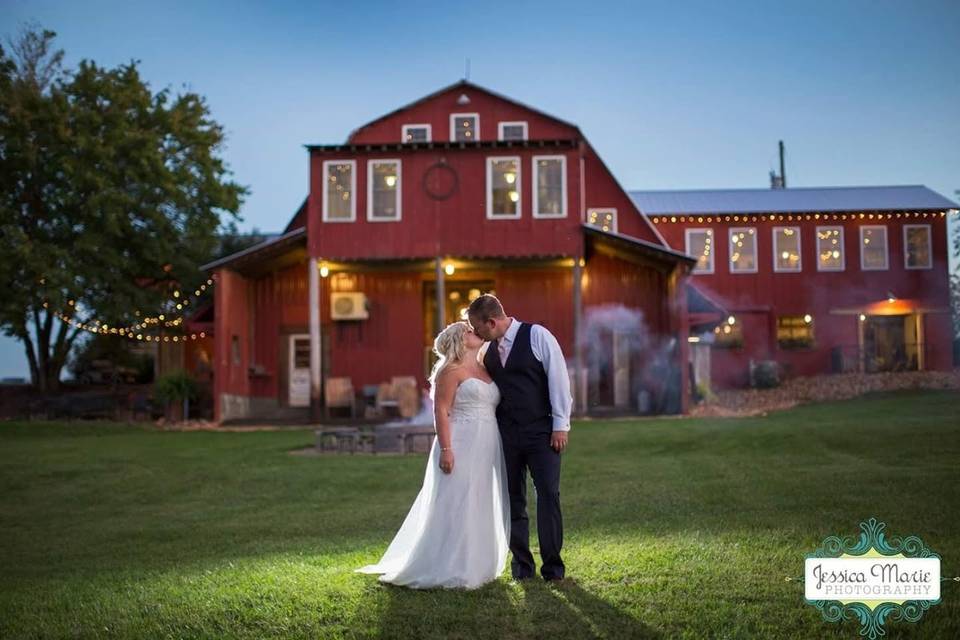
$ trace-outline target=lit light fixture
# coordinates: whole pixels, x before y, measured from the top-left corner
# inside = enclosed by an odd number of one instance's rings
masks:
[[[860,314],[859,316],[859,320],[862,322],[865,321],[866,317],[864,314]]]
[[[326,264],[322,264],[319,269],[320,277],[325,278],[329,276],[329,268]]]
[[[512,202],[516,203],[519,199],[519,193],[516,191],[510,191],[509,193],[509,197]]]
[[[514,184],[516,180],[516,174],[513,172],[509,172],[504,173],[504,177],[505,181],[509,184]]]
[[[698,336],[689,336],[688,338],[688,342],[691,343],[699,343],[700,341],[700,337]]]
[[[385,177],[385,182],[387,186],[392,188],[396,185],[397,181],[397,177],[394,175],[389,175]]]
[[[896,301],[896,297],[893,293],[888,291],[887,296],[888,303],[892,303]]]
[[[803,316],[804,322],[808,324],[812,322],[812,317],[810,314],[806,314]]]
[[[728,316],[727,321],[728,325],[732,325],[735,324],[735,318],[733,315],[729,315],[731,316]]]
[[[452,276],[455,272],[455,266],[451,263],[447,263],[445,267],[444,268],[446,275]]]

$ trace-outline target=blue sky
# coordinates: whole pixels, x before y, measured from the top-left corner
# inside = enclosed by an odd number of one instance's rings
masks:
[[[141,72],[155,89],[187,87],[206,96],[215,117],[230,136],[224,154],[237,180],[253,190],[243,208],[241,229],[281,230],[307,191],[307,158],[303,143],[340,143],[354,127],[462,77],[469,57],[471,80],[578,124],[626,188],[641,189],[765,187],[777,160],[777,140],[786,141],[788,186],[924,184],[953,199],[960,179],[960,2],[944,1],[748,2],[401,3],[357,2],[87,2],[0,0],[0,34],[5,40],[29,20],[56,31],[69,66],[86,57],[108,67],[139,59]],[[27,374],[21,345],[0,337],[0,377]]]

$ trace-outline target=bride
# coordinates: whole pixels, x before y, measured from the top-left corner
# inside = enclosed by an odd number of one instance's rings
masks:
[[[482,366],[478,353],[484,343],[466,322],[456,322],[446,327],[434,340],[434,350],[439,359],[430,377],[436,433],[428,459],[422,487],[395,537],[378,563],[360,568],[355,572],[380,574],[379,581],[418,589],[436,587],[474,589],[497,578],[505,567],[510,529],[510,507],[502,445],[495,412],[501,394]]]

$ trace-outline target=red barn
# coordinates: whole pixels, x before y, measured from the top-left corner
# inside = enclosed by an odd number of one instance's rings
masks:
[[[943,212],[953,204],[923,189],[929,207],[903,206],[897,212],[937,212],[928,220],[930,272],[883,285],[862,279],[859,268],[837,273],[770,273],[756,268],[753,276],[729,275],[720,265],[706,275],[699,234],[685,244],[684,228],[700,225],[721,236],[751,225],[758,239],[753,264],[770,263],[769,237],[773,227],[800,227],[804,265],[815,264],[813,230],[819,223],[771,220],[758,221],[726,223],[724,210],[699,213],[661,198],[648,212],[645,199],[658,200],[653,193],[626,193],[576,126],[467,82],[459,82],[356,129],[343,144],[309,145],[310,194],[281,236],[205,266],[216,280],[214,339],[215,412],[217,419],[319,414],[325,392],[346,387],[354,392],[403,376],[425,387],[433,336],[481,292],[494,291],[511,315],[548,326],[558,338],[570,363],[576,412],[616,409],[657,413],[686,411],[692,391],[691,372],[704,370],[704,356],[691,359],[690,345],[698,351],[712,334],[733,345],[728,333],[743,340],[713,358],[714,380],[742,384],[748,359],[776,356],[769,333],[793,331],[802,343],[805,329],[779,320],[781,314],[815,315],[816,341],[789,354],[805,360],[800,370],[829,370],[831,347],[850,345],[851,335],[828,328],[830,314],[869,312],[873,293],[850,297],[842,304],[817,301],[830,276],[846,287],[850,276],[867,288],[903,288],[905,298],[908,284],[932,288],[912,309],[928,315],[947,303]],[[922,340],[946,339],[945,325],[928,318]],[[925,352],[920,367],[945,366],[943,358]],[[792,284],[806,292],[780,302],[773,300]],[[849,256],[858,245],[855,230],[843,236]],[[711,264],[722,265],[729,255],[718,248]],[[762,344],[756,326],[766,323]]]
[[[953,332],[950,308],[947,217],[958,205],[923,186],[888,186],[690,191],[631,191],[635,204],[648,214],[669,245],[698,259],[691,281],[699,291],[727,311],[725,321],[705,332],[692,332],[692,355],[700,370],[709,373],[714,388],[745,386],[750,382],[750,361],[776,360],[792,375],[853,371],[951,370]]]

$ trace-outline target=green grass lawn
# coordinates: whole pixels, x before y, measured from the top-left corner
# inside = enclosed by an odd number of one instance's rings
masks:
[[[797,409],[750,419],[674,419],[575,423],[563,462],[561,496],[565,525],[564,559],[574,584],[556,588],[539,580],[514,583],[508,575],[476,591],[413,591],[385,585],[352,569],[378,560],[403,519],[422,482],[425,457],[290,456],[289,451],[312,443],[310,431],[236,433],[160,432],[132,425],[0,423],[0,638],[336,638],[340,637],[429,638],[857,638],[857,622],[828,623],[803,599],[803,585],[783,578],[802,575],[804,556],[829,535],[857,535],[859,522],[873,516],[887,523],[887,535],[918,535],[943,558],[943,576],[960,575],[960,396],[947,392],[901,392]],[[889,622],[887,638],[960,638],[960,582],[946,582],[941,601],[917,624]]]

